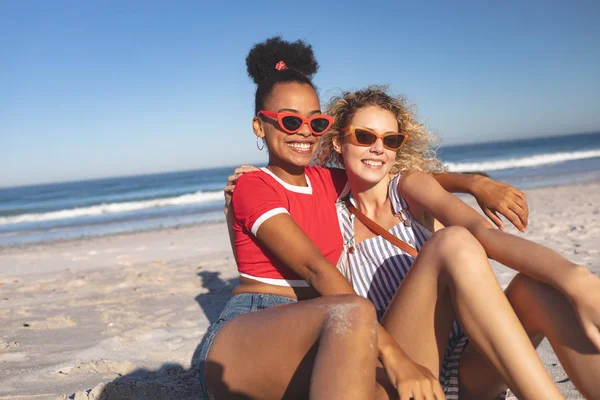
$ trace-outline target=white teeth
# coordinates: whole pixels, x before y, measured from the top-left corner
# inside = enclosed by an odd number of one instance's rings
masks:
[[[310,149],[311,145],[310,143],[300,143],[294,142],[292,143],[287,143],[287,145],[297,150],[306,151]]]
[[[363,160],[363,164],[364,163],[368,165],[375,166],[382,166],[383,164],[383,162],[381,161],[367,160]]]

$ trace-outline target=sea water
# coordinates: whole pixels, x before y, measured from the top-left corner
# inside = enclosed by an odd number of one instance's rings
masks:
[[[0,246],[18,245],[32,243],[199,224],[222,221],[224,199],[222,189],[235,166],[219,168],[126,177],[9,188],[0,188]],[[442,147],[437,154],[452,172],[484,172],[493,178],[521,188],[527,188],[587,181],[600,179],[600,133],[594,133],[501,142]]]

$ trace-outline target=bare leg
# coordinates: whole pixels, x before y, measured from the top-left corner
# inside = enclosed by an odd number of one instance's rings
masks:
[[[513,280],[506,291],[506,295],[534,345],[537,347],[546,335],[571,380],[582,395],[589,399],[600,399],[600,354],[586,337],[577,319],[571,306],[563,295],[553,288],[519,273]],[[478,393],[486,387],[503,385],[501,377],[474,348],[466,348],[461,361],[461,381],[465,386],[465,395],[468,387],[470,394],[467,398],[479,399]]]
[[[217,335],[209,352],[205,367],[206,388],[219,399],[270,399],[293,398],[335,399],[372,399],[375,392],[375,366],[377,354],[375,309],[369,301],[353,295],[324,297],[237,316],[226,324]]]
[[[476,239],[465,228],[451,227],[437,232],[426,244],[398,290],[383,319],[383,324],[410,356],[418,363],[427,367],[435,374],[439,374],[439,367],[453,319],[457,316],[463,328],[468,334],[471,341],[501,374],[503,382],[507,383],[520,399],[554,399],[562,397],[538,357],[527,335],[495,278],[484,250]],[[494,387],[478,398],[492,398],[499,393]]]

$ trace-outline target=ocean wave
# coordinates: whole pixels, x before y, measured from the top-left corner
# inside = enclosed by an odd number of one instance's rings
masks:
[[[215,191],[213,192],[199,192],[187,194],[175,197],[137,201],[102,204],[91,206],[40,213],[33,213],[4,217],[0,217],[0,225],[7,225],[34,222],[38,222],[68,219],[82,217],[94,216],[136,211],[147,209],[174,206],[192,205],[218,201],[223,199],[223,191]]]
[[[519,158],[502,159],[498,160],[466,163],[457,163],[449,162],[445,163],[449,170],[453,172],[495,171],[516,168],[524,168],[541,166],[575,160],[600,157],[600,148],[595,150],[546,154],[535,155]]]

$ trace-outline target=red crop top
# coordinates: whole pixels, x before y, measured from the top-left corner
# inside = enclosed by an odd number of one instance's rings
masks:
[[[335,203],[345,187],[347,180],[345,171],[338,169],[329,169],[314,167],[307,167],[305,173],[308,187],[290,185],[279,178],[266,168],[242,175],[237,182],[233,196],[235,243],[238,267],[241,276],[270,284],[281,286],[308,287],[307,282],[278,260],[256,237],[258,229],[265,220],[280,213],[288,213],[331,263],[336,264],[342,250],[342,237],[336,212]]]

